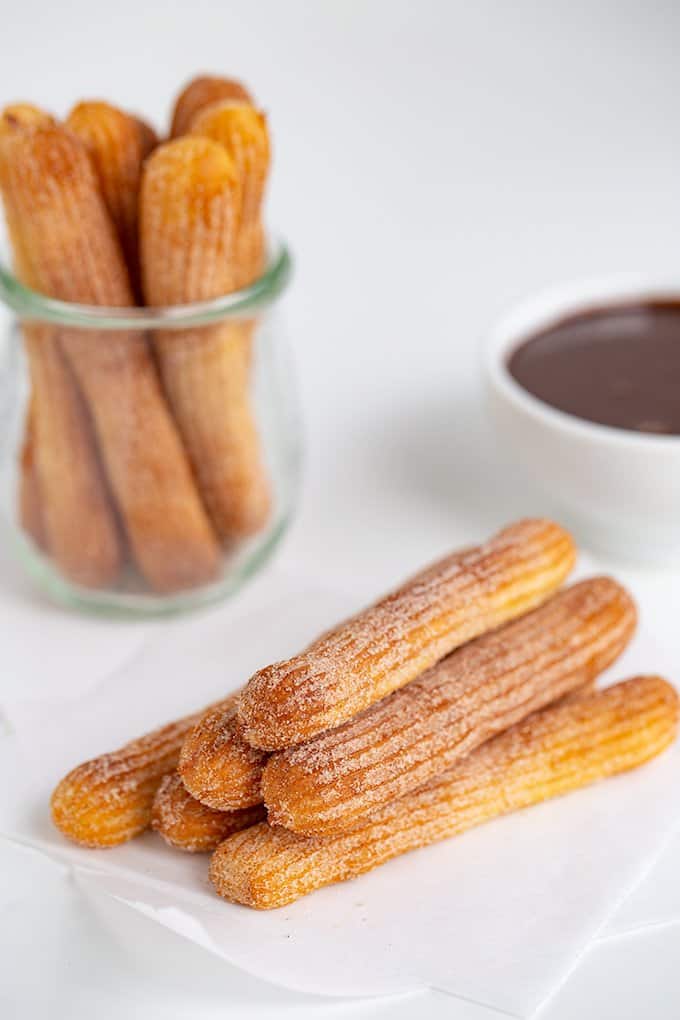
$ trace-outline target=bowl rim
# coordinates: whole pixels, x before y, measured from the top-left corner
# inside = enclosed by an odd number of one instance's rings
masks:
[[[267,264],[261,276],[250,285],[214,299],[194,303],[169,306],[108,307],[81,304],[50,298],[22,284],[8,266],[6,244],[0,252],[0,304],[4,303],[20,320],[62,325],[100,331],[163,329],[177,330],[211,324],[227,318],[241,318],[251,316],[274,302],[287,286],[292,272],[292,257],[286,244],[279,238],[268,244]]]
[[[616,447],[644,447],[647,451],[655,448],[666,451],[680,444],[680,435],[665,435],[637,432],[586,420],[554,407],[525,390],[510,373],[508,363],[510,353],[533,335],[564,318],[616,304],[623,306],[639,302],[665,300],[680,300],[680,277],[669,275],[628,272],[568,281],[545,288],[510,305],[487,331],[483,351],[484,370],[487,382],[498,396],[542,427],[547,426],[579,439]]]

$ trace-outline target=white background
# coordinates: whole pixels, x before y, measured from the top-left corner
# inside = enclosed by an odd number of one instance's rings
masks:
[[[510,302],[554,281],[622,270],[680,271],[680,62],[680,8],[672,2],[364,2],[191,2],[1,0],[0,100],[31,99],[63,113],[76,98],[101,96],[147,113],[162,126],[173,93],[194,71],[209,70],[243,76],[269,112],[276,151],[269,219],[291,242],[298,268],[287,306],[306,424],[307,470],[297,519],[278,556],[279,568],[324,577],[357,593],[358,604],[433,556],[519,515],[544,510],[542,500],[518,477],[486,419],[481,390],[480,353],[485,328]],[[233,1013],[257,1017],[408,1017],[428,1007],[432,1016],[476,1018],[492,1014],[433,995],[416,1002],[327,1003],[290,996],[236,974],[197,949],[137,918],[135,942],[117,940],[89,902],[51,864],[5,847],[0,852],[0,1011],[6,1017],[97,1017],[208,1018]],[[680,1012],[677,966],[680,929],[672,924],[597,945],[543,1013],[550,1020],[587,1016],[672,1018]],[[0,695],[19,696],[13,667],[31,656],[47,690],[53,657],[79,671],[79,634],[100,675],[113,646],[136,643],[135,625],[69,624],[71,661],[63,648],[61,616],[35,604],[11,563],[1,560],[2,644],[12,651],[2,668]],[[671,567],[650,572],[605,563],[633,586],[650,629],[678,653],[676,573]]]

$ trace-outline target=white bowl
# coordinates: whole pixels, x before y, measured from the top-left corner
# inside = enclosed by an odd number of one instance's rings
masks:
[[[592,423],[553,408],[524,390],[508,371],[508,358],[521,343],[564,317],[615,303],[670,299],[680,301],[680,280],[628,275],[568,284],[544,292],[516,306],[492,329],[486,349],[486,375],[492,411],[501,441],[507,445],[509,452],[547,493],[580,538],[603,552],[635,560],[655,562],[680,553],[680,436],[649,435]]]

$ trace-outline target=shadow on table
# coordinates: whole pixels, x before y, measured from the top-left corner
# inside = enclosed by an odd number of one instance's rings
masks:
[[[380,458],[379,475],[395,488],[418,492],[422,500],[439,505],[472,535],[482,535],[513,519],[523,516],[535,516],[548,512],[546,500],[508,460],[480,392],[453,394],[449,390],[429,395],[421,393],[417,402],[399,409],[392,420],[386,423],[380,445],[373,453]]]

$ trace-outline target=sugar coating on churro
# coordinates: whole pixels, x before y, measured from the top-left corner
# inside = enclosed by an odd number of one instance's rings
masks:
[[[118,751],[102,755],[78,766],[61,781],[53,793],[51,803],[53,821],[63,834],[75,842],[92,847],[108,847],[127,841],[150,825],[153,800],[160,780],[176,766],[182,741],[196,717],[174,723],[126,745]]]
[[[352,829],[361,818],[440,774],[486,740],[535,711],[594,680],[622,652],[634,632],[636,609],[627,592],[609,577],[589,579],[553,596],[548,602],[527,615],[453,652],[424,674],[337,729],[324,733],[306,744],[273,755],[263,771],[262,790],[270,822],[307,835],[328,835]]]
[[[164,396],[145,334],[120,330],[103,336],[91,330],[63,328],[59,340],[87,402],[97,437],[101,458],[136,561],[145,579],[157,592],[172,592],[215,581],[221,565],[220,547],[198,492],[190,465]],[[133,304],[128,273],[87,152],[77,138],[65,129],[50,128],[16,133],[0,144],[0,182],[12,222],[21,224],[22,251],[26,252],[39,290],[65,300],[117,306]]]
[[[120,306],[133,304],[132,291],[116,233],[100,193],[93,168],[82,143],[62,126],[48,125],[30,129],[16,130],[3,136],[0,145],[0,174],[8,219],[21,225],[22,249],[28,253],[35,287],[45,294],[65,301]]]
[[[559,586],[574,565],[575,551],[572,539],[561,527],[547,520],[525,520],[506,528],[482,546],[439,561],[293,658],[264,668],[251,677],[240,701],[239,714],[247,741],[262,749],[275,750],[302,743],[324,730],[338,725],[410,681],[460,645],[540,604]]]
[[[658,677],[640,677],[539,712],[488,742],[422,789],[393,802],[352,832],[328,838],[306,837],[263,823],[226,839],[217,849],[211,861],[210,877],[218,893],[225,898],[260,909],[279,908],[320,887],[355,877],[403,853],[462,832],[495,817],[571,791],[638,766],[662,752],[676,737],[678,725],[678,695],[672,686]]]
[[[145,165],[140,200],[140,224],[144,293],[149,305],[173,305],[219,297],[234,289],[234,253],[240,206],[240,183],[233,161],[222,145],[207,138],[187,137],[158,146]]]
[[[54,125],[56,122],[53,116],[42,109],[30,103],[20,102],[7,105],[0,115],[0,135],[8,132],[17,128],[27,129]]]
[[[249,323],[231,320],[190,330],[156,331],[154,345],[164,385],[210,516],[219,535],[228,542],[256,533],[265,525],[271,510],[271,493],[250,396],[250,358]],[[233,162],[223,146],[205,137],[183,137],[158,148],[146,163],[141,194],[141,246],[144,292],[150,304],[174,304],[219,297],[234,289],[240,277],[237,246],[240,210],[240,180]]]
[[[231,100],[252,103],[252,98],[246,87],[236,80],[217,76],[201,75],[191,80],[180,93],[175,103],[171,124],[170,137],[174,138],[187,132],[197,114],[208,105],[223,100]]]
[[[149,142],[136,118],[104,101],[82,101],[72,109],[65,124],[84,144],[91,159],[105,203],[119,237],[132,281],[137,282],[139,276],[137,209],[142,166],[146,153],[145,147]]]
[[[178,773],[174,771],[163,778],[154,798],[151,825],[171,847],[190,852],[205,852],[215,849],[223,839],[234,833],[258,823],[266,816],[262,805],[231,811],[217,811],[199,802],[186,789]]]
[[[46,324],[24,323],[22,327],[32,390],[26,449],[30,451],[30,467],[25,457],[21,466],[20,510],[22,525],[41,547],[48,550],[62,573],[76,584],[91,587],[107,587],[115,582],[122,562],[122,545],[117,521],[96,446],[87,406],[64,356],[58,330]],[[52,235],[46,228],[43,238],[33,235],[30,219],[39,216],[40,194],[31,198],[32,185],[24,179],[24,157],[40,147],[44,137],[55,138],[55,122],[49,114],[26,103],[6,108],[0,117],[0,187],[13,250],[16,275],[26,285],[37,290],[43,289],[44,275],[43,250],[51,243]]]
[[[57,785],[51,800],[52,817],[56,826],[68,838],[86,846],[105,847],[125,842],[141,832],[150,824],[153,800],[159,784],[164,775],[175,770],[182,744],[187,734],[201,717],[201,711],[175,721],[132,741],[115,751],[101,755],[76,767]]]
[[[253,106],[244,102],[223,101],[207,107],[197,115],[192,124],[191,133],[213,139],[223,146],[232,159],[238,175],[240,187],[240,205],[235,257],[236,268],[235,285],[240,288],[251,283],[263,272],[265,260],[265,242],[262,212],[264,194],[271,158],[269,134],[265,115]]]
[[[86,587],[103,588],[114,583],[122,566],[123,544],[96,446],[90,416],[72,373],[61,351],[58,333],[50,326],[26,322],[22,328],[33,393],[33,416],[34,438],[32,456],[35,472],[33,497],[40,502],[32,511],[39,513],[43,544],[63,574],[72,581]]]
[[[188,735],[183,745],[178,768],[184,784],[193,796],[210,807],[224,811],[233,811],[261,803],[261,777],[267,754],[250,746],[243,737],[236,715],[236,699],[226,707],[219,706],[207,712]]]

